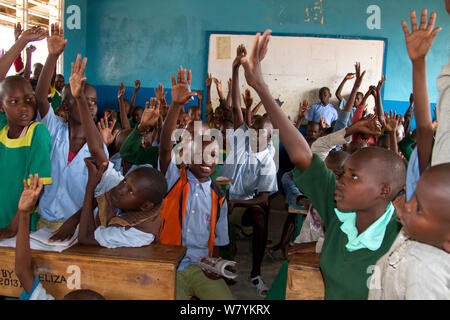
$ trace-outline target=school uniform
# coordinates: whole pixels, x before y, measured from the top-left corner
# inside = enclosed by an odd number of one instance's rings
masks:
[[[45,186],[44,191],[52,182],[52,172],[50,162],[51,139],[47,128],[41,123],[35,122],[30,125],[24,135],[16,139],[12,139],[8,138],[9,125],[4,114],[0,112],[0,171],[1,175],[0,196],[0,228],[4,228],[8,226],[16,213],[19,201],[24,187],[23,180],[28,180],[30,175],[38,174]],[[37,220],[37,215],[33,215],[32,222],[32,229],[35,229],[35,225]]]
[[[306,120],[315,122],[320,123],[321,121],[320,117],[323,116],[323,117],[329,127],[332,123],[338,119],[338,115],[337,111],[334,107],[333,105],[329,104],[326,106],[321,102],[318,103],[313,105],[308,109],[308,110],[305,116]]]
[[[53,181],[52,185],[45,189],[41,197],[38,211],[43,223],[50,222],[57,222],[56,226],[69,218],[82,207],[88,178],[88,171],[84,159],[92,156],[86,142],[69,164],[69,128],[68,123],[64,123],[60,117],[56,116],[52,108],[49,108],[47,115],[41,120],[46,126],[51,136],[52,146],[50,155]],[[100,183],[96,189],[96,196],[104,193],[121,182],[111,163],[104,174]],[[108,151],[104,144],[104,150],[108,158]]]
[[[25,290],[23,290],[19,299],[20,300],[55,300],[55,299],[52,295],[48,294],[40,281],[36,276],[35,280],[33,285],[28,294],[27,294]]]
[[[224,193],[214,184],[210,178],[204,182],[200,182],[189,169],[179,169],[176,165],[174,156],[167,169],[166,176],[169,191],[164,201],[161,216],[161,244],[167,244],[182,245],[187,247],[187,252],[177,268],[176,299],[188,299],[192,290],[199,299],[233,299],[232,294],[223,279],[215,280],[208,279],[198,265],[199,258],[212,255],[213,246],[224,246],[229,243],[228,228],[228,212]]]

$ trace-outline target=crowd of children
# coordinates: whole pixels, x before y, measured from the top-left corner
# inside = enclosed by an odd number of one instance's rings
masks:
[[[19,23],[15,29],[16,43],[0,59],[0,171],[3,178],[0,195],[0,240],[16,236],[16,273],[23,287],[22,299],[53,299],[33,274],[28,233],[45,227],[53,231],[50,241],[61,241],[71,238],[77,230],[79,245],[95,245],[109,248],[146,246],[155,243],[186,246],[187,250],[178,267],[176,277],[176,299],[235,299],[229,288],[230,281],[199,266],[199,259],[206,256],[221,258],[230,242],[230,231],[237,228],[252,239],[252,267],[248,279],[258,295],[271,299],[284,299],[288,261],[292,254],[319,252],[326,299],[450,299],[450,132],[448,121],[450,117],[450,65],[445,66],[438,80],[439,98],[436,110],[437,121],[432,121],[426,78],[426,57],[440,28],[434,28],[436,14],[423,9],[418,27],[415,11],[411,12],[411,32],[406,22],[402,22],[409,57],[413,66],[413,89],[410,106],[404,116],[383,110],[381,90],[386,80],[385,76],[365,93],[359,91],[366,72],[358,62],[354,73],[347,74],[335,92],[340,107],[330,105],[331,91],[326,86],[319,90],[320,102],[310,106],[308,100],[302,100],[294,124],[274,99],[264,78],[261,63],[268,51],[271,31],[256,35],[252,49],[239,45],[231,69],[232,77],[228,82],[228,95],[224,95],[221,82],[207,73],[205,114],[202,121],[202,91],[191,92],[192,71],[180,68],[172,78],[171,105],[167,104],[165,88],[160,84],[145,107],[134,106],[141,84],[136,80],[131,103],[124,99],[125,87],[122,82],[118,90],[118,110],[108,109],[99,118],[96,89],[86,81],[84,74],[88,61],[79,54],[73,63],[69,81],[55,72],[56,64],[66,45],[63,28],[53,23],[48,30],[38,27],[23,31]],[[270,197],[277,193],[285,195],[287,206],[304,209],[308,213],[296,241],[290,242],[299,221],[297,214],[289,213],[279,243],[268,248]],[[270,289],[263,279],[261,268],[265,253],[271,254],[281,251],[285,260]],[[48,56],[45,65],[36,64],[31,72],[32,41],[47,40]],[[254,107],[250,89],[242,95],[245,107],[241,106],[239,70],[242,66],[248,86],[255,90],[261,102]],[[86,289],[71,292],[66,299],[104,299],[100,294]],[[273,129],[280,133],[280,168],[276,168]],[[213,109],[211,93],[213,82],[217,89],[220,104]],[[344,98],[341,93],[345,84],[354,79],[351,95]],[[216,184],[218,176],[231,182],[228,190]],[[186,110],[184,106],[196,96],[199,104]],[[372,95],[376,108],[370,111],[365,102]],[[5,77],[14,62],[17,75]],[[26,49],[27,62],[24,67],[20,54]],[[411,120],[415,116],[417,128],[411,133]],[[257,114],[262,106],[266,110],[264,115]],[[450,0],[445,1],[450,14]]]

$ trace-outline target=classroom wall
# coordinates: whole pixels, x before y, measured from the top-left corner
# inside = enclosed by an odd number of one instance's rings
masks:
[[[196,89],[204,89],[207,60],[206,31],[241,32],[256,32],[271,28],[274,33],[279,33],[374,37],[386,38],[388,43],[385,69],[388,80],[384,89],[384,106],[397,108],[400,112],[404,112],[412,87],[412,70],[404,42],[401,20],[409,21],[409,13],[412,9],[419,11],[424,7],[438,14],[436,25],[443,27],[428,57],[428,84],[431,102],[436,102],[438,95],[435,80],[443,65],[449,60],[450,16],[446,13],[444,0],[357,0],[290,0],[286,1],[270,0],[230,0],[226,1],[210,0],[169,0],[161,1],[127,0],[66,0],[66,7],[71,4],[79,4],[83,14],[82,29],[66,32],[68,43],[64,61],[66,76],[70,70],[70,63],[79,51],[89,57],[87,72],[88,81],[98,87],[100,109],[116,105],[117,85],[123,80],[127,87],[126,97],[131,98],[134,79],[141,79],[143,89],[136,104],[143,105],[160,81],[170,89],[170,76],[180,65],[191,68],[193,74],[192,87]],[[369,29],[366,22],[371,15],[366,12],[370,5],[377,5],[381,10],[381,29]]]

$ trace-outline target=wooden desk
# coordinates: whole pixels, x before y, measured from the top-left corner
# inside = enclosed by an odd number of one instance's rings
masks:
[[[72,290],[79,289],[91,289],[103,295],[106,299],[125,300],[166,300],[175,299],[175,280],[177,267],[186,252],[186,247],[155,244],[146,247],[136,248],[124,248],[110,249],[101,247],[77,245],[68,249],[61,253],[54,252],[36,251],[32,250],[32,258],[35,274],[41,281],[48,293],[53,295],[57,299],[61,299]],[[0,296],[19,297],[23,289],[14,272],[15,266],[15,248],[0,248]],[[76,277],[79,273],[79,288],[77,288]]]
[[[288,213],[292,213],[297,214],[306,215],[308,214],[308,210],[301,210],[289,207],[288,209]]]
[[[286,300],[323,300],[325,293],[324,283],[320,269],[320,254],[308,253],[303,254],[295,254],[289,262],[287,275],[286,292]]]
[[[220,186],[226,185],[230,185],[233,184],[233,180],[231,179],[216,179],[215,183]]]

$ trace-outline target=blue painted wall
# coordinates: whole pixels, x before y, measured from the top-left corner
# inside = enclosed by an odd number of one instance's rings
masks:
[[[324,24],[313,20],[307,23],[305,9],[311,9],[318,0],[239,0],[220,1],[216,0],[167,0],[163,1],[133,0],[68,0],[65,5],[79,3],[83,11],[82,30],[67,32],[68,43],[65,58],[65,70],[70,70],[70,62],[76,52],[81,51],[89,57],[87,73],[88,81],[99,88],[100,108],[117,104],[115,96],[117,85],[124,80],[130,98],[134,79],[141,79],[143,88],[155,88],[160,81],[165,87],[170,88],[170,76],[181,65],[191,68],[193,75],[192,87],[200,89],[204,88],[205,62],[207,58],[206,31],[255,32],[271,28],[274,33],[281,33],[379,37],[388,39],[386,67],[387,81],[384,92],[384,98],[386,106],[398,106],[400,112],[404,111],[404,102],[408,100],[412,87],[412,70],[404,42],[401,20],[409,21],[409,12],[413,9],[419,13],[423,6],[438,13],[436,25],[444,28],[437,37],[428,58],[428,84],[431,102],[436,102],[438,95],[435,80],[443,65],[448,63],[450,44],[450,16],[446,13],[444,0],[398,0],[394,1],[380,0],[322,0]],[[381,8],[381,30],[369,30],[366,25],[368,6],[374,4]],[[147,97],[142,92],[137,103],[142,105]],[[152,94],[154,90],[148,90],[146,94]],[[314,17],[311,10],[310,18]]]

